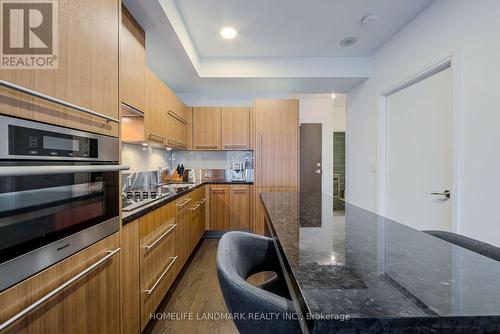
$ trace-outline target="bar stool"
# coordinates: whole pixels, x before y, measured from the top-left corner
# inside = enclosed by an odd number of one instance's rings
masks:
[[[250,333],[301,333],[301,329],[291,300],[289,295],[276,251],[273,244],[272,239],[245,232],[228,232],[220,240],[217,253],[217,271],[219,283],[228,311],[234,315],[243,315],[239,317],[232,317],[239,332],[243,334]],[[276,278],[259,286],[255,286],[245,281],[249,276],[264,271],[273,271],[277,273]],[[255,314],[260,317],[265,316],[270,318],[256,318]]]

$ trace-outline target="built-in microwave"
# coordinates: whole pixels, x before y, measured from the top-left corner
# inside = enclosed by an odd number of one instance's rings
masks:
[[[119,230],[120,171],[128,168],[118,164],[119,156],[119,143],[117,138],[70,129],[22,119],[0,116],[0,291],[42,270]]]

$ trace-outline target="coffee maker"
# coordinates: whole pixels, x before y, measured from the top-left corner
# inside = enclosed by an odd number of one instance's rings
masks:
[[[232,174],[231,181],[235,182],[240,181],[246,181],[246,164],[243,160],[243,162],[232,162]]]

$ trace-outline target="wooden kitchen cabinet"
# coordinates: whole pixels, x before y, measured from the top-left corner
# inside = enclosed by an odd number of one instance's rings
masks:
[[[189,194],[183,196],[175,202],[176,208],[176,215],[178,230],[178,238],[177,236],[178,244],[177,242],[179,257],[178,262],[179,268],[182,268],[191,254],[191,249],[190,236],[192,233],[192,228],[190,222],[191,215],[189,209],[192,203],[192,193],[187,193]]]
[[[230,185],[230,230],[245,230],[252,231],[253,229],[250,218],[251,202],[251,191],[252,187],[249,185]]]
[[[222,149],[227,150],[246,150],[250,149],[250,108],[246,107],[223,107],[221,110],[221,119]]]
[[[177,230],[176,215],[174,203],[168,203],[168,204],[140,218],[140,281],[141,315],[141,331],[145,327],[150,319],[150,314],[154,312],[168,291],[174,280],[177,274],[176,268],[179,257],[177,245]]]
[[[119,118],[119,69],[118,62],[119,50],[120,2],[113,0],[59,0],[58,5],[58,69],[0,69],[0,76],[3,80],[98,113],[115,119]],[[118,136],[118,123],[84,113],[75,109],[59,107],[55,104],[20,93],[15,93],[10,89],[3,87],[0,91],[0,113],[72,128],[115,136]]]
[[[221,135],[221,107],[193,107],[193,150],[222,150]]]
[[[168,100],[168,93],[164,84],[150,69],[146,68],[146,107],[144,115],[144,131],[146,140],[161,144],[166,144],[166,128],[165,116]]]
[[[145,71],[146,67],[145,52],[145,35],[144,31],[124,6],[122,6],[121,44],[120,45],[120,97],[122,102],[138,110],[144,112],[145,108]]]
[[[205,187],[201,187],[193,191],[193,203],[190,208],[191,212],[191,221],[190,223],[192,227],[190,235],[191,252],[192,252],[202,237],[204,233],[205,229],[206,215],[206,208],[207,202],[205,194]]]
[[[282,100],[270,99],[256,99],[254,103],[253,114],[254,119],[253,124],[255,153],[254,164],[255,168],[254,177],[255,181],[254,196],[255,209],[254,213],[255,221],[254,232],[264,234],[264,216],[263,209],[260,203],[260,193],[264,191],[282,192],[291,191],[297,191],[299,186],[299,105],[297,99],[286,99]]]
[[[139,333],[141,328],[140,311],[140,266],[140,224],[138,219],[123,226],[120,234],[121,244],[121,282],[120,286],[121,290],[121,334],[135,334]]]
[[[37,301],[69,280],[98,262],[104,260],[100,265],[96,267],[81,278],[55,295],[48,301],[42,304],[15,322],[1,333],[120,333],[120,240],[119,233],[115,233],[91,246],[10,288],[0,294],[0,324]]]
[[[224,185],[209,185],[209,203],[210,207],[209,212],[209,230],[228,230],[230,227],[230,192],[229,185]]]
[[[188,141],[189,121],[186,112],[186,107],[182,101],[167,87],[165,85],[167,94],[168,104],[166,112],[166,144],[170,147],[181,149],[188,149]]]

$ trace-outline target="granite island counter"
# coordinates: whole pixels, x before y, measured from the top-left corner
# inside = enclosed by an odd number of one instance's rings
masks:
[[[344,212],[333,212],[333,198],[326,195],[291,192],[293,193],[262,193],[261,198],[265,208],[266,234],[274,239],[297,312],[303,316],[302,326],[305,332],[324,333],[500,333],[500,262],[488,258],[347,203]]]

